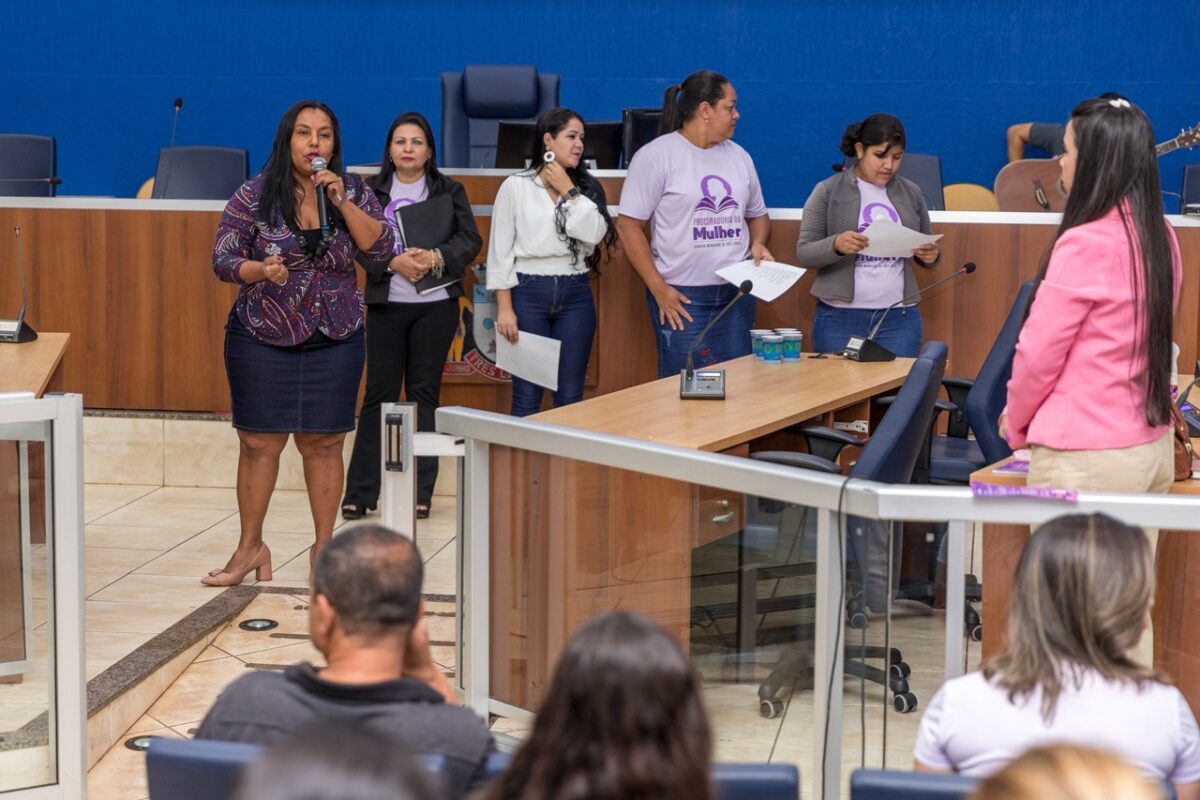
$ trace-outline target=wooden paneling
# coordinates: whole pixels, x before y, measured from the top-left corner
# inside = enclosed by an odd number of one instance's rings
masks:
[[[0,207],[0,230],[22,225],[29,286],[28,319],[37,330],[61,330],[77,334],[63,367],[64,388],[83,393],[85,407],[220,412],[229,411],[229,396],[222,358],[224,324],[238,289],[214,279],[210,254],[219,213],[215,211],[154,211],[139,209],[61,209]],[[944,236],[944,260],[935,270],[919,272],[925,286],[968,261],[977,262],[979,270],[934,291],[922,306],[926,339],[942,339],[950,344],[948,374],[974,375],[1002,323],[1021,281],[1032,276],[1055,230],[1053,225],[956,222],[933,225]],[[598,306],[598,330],[585,395],[590,398],[655,379],[656,357],[644,286],[620,251],[606,264],[594,285]],[[1200,227],[1178,228],[1185,264],[1183,297],[1176,327],[1183,371],[1191,371],[1200,334]],[[510,388],[481,376],[446,377],[442,403],[507,411]],[[809,291],[814,276],[810,275],[772,304],[759,303],[758,325],[792,325],[810,333],[814,301]],[[792,260],[800,222],[780,219],[773,224],[770,248],[780,260]],[[20,291],[15,269],[0,269],[0,316],[14,316]],[[485,177],[470,176],[474,202],[491,202]],[[0,265],[17,263],[13,238],[0,236]],[[480,217],[480,228],[487,242],[488,218]],[[616,179],[604,179],[611,196]]]

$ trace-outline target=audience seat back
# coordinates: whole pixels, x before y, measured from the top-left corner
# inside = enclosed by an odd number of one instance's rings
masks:
[[[747,763],[743,764],[714,764],[713,776],[717,800],[797,800],[800,796],[800,776],[795,764],[775,764]]]
[[[850,786],[850,800],[965,800],[975,787],[977,780],[954,774],[935,774],[893,770],[859,769],[852,772]]]

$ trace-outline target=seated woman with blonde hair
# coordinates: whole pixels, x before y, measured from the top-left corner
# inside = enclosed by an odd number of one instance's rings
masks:
[[[1149,781],[1133,766],[1106,752],[1089,748],[1059,745],[1053,747],[1033,749],[1019,757],[998,773],[982,782],[971,796],[970,800],[1116,800],[1162,800],[1163,792],[1161,787]]]
[[[1141,666],[1130,654],[1148,623],[1154,592],[1153,558],[1142,530],[1101,514],[1063,516],[1044,524],[1026,545],[1018,567],[1008,625],[1006,650],[976,672],[945,682],[920,721],[914,756],[917,771],[955,772],[978,777],[990,776],[1030,747],[1064,743],[1096,747],[1117,754],[1141,770],[1149,779],[1174,783],[1180,800],[1200,799],[1200,732],[1189,704],[1165,675]]]

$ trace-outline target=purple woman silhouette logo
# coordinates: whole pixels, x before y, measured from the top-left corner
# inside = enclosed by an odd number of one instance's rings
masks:
[[[732,195],[732,188],[729,182],[719,175],[707,175],[701,179],[700,186],[702,197],[695,208],[696,211],[708,211],[714,213],[720,213],[730,209],[736,209],[739,205]],[[710,181],[718,181],[725,192],[719,201],[710,191]]]
[[[879,202],[873,202],[866,205],[862,210],[862,222],[856,231],[860,233],[864,230],[874,221],[878,219],[889,219],[896,224],[900,224],[900,219],[895,211],[886,204]]]

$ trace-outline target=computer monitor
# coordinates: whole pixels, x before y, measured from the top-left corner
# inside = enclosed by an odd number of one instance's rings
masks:
[[[535,122],[517,121],[499,121],[496,147],[495,168],[500,169],[525,169],[528,164],[531,142],[535,126]]]
[[[584,154],[583,159],[588,169],[619,169],[622,144],[622,123],[618,121],[594,121],[585,123]],[[529,167],[529,156],[535,123],[519,121],[500,121],[498,131],[496,149],[495,167],[499,169],[523,169]]]

